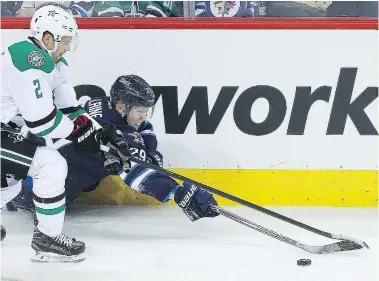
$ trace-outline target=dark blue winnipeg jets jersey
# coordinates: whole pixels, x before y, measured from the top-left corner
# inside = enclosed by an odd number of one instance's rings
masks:
[[[143,122],[138,129],[130,126],[125,121],[112,106],[108,97],[102,97],[88,101],[84,107],[85,110],[104,127],[108,125],[116,126],[123,134],[131,152],[132,156],[151,163],[162,166],[162,156],[157,150],[157,139],[152,124],[147,121]],[[78,154],[73,151],[72,145],[67,145],[58,149],[68,164],[68,175],[66,179],[66,197],[68,202],[72,201],[80,192],[92,187],[96,187],[99,181],[109,175],[107,170],[103,167],[103,160],[101,154]],[[178,184],[172,179],[145,167],[132,162],[132,165],[127,177],[123,181],[135,190],[153,197],[162,202],[166,202],[169,198],[170,194],[178,188]]]
[[[124,136],[126,141],[129,145],[132,156],[137,157],[144,161],[148,161],[147,152],[153,152],[157,150],[157,140],[154,131],[153,127],[150,122],[146,121],[142,123],[140,127],[137,129],[128,125],[118,112],[113,108],[110,102],[108,97],[101,97],[87,102],[84,108],[89,114],[89,115],[97,120],[100,124],[104,124],[112,125],[116,127],[121,131]]]

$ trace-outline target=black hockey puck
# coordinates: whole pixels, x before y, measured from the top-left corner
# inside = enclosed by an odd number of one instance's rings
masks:
[[[301,259],[297,260],[297,265],[300,266],[307,266],[311,265],[311,260],[309,259]]]
[[[3,241],[5,239],[6,235],[6,230],[1,224],[1,241]]]

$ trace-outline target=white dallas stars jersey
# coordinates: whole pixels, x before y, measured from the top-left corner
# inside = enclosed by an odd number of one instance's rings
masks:
[[[68,69],[67,62],[62,58],[56,65],[48,53],[34,44],[30,41],[26,40],[14,44],[7,48],[1,57],[2,62],[1,105],[1,123],[7,123],[13,120],[17,115],[21,115],[24,120],[26,125],[32,133],[42,137],[53,138],[65,138],[73,131],[73,120],[79,115],[84,113],[76,99],[75,91],[69,81],[68,76]]]

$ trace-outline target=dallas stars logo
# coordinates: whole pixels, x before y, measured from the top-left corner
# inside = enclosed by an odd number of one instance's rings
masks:
[[[33,51],[28,54],[28,61],[32,66],[39,67],[43,65],[45,61],[45,60],[41,52],[37,51]]]
[[[50,11],[48,12],[48,16],[52,16],[53,17],[58,14],[55,10]]]
[[[8,134],[8,137],[13,139],[14,140],[13,142],[15,143],[22,142],[24,139],[22,135],[18,134]]]

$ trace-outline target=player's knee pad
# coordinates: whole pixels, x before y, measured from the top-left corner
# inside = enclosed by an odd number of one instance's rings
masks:
[[[195,221],[203,217],[214,217],[220,214],[212,208],[213,205],[217,207],[217,202],[214,198],[212,194],[206,191],[188,183],[184,182],[183,187],[178,189],[175,194],[174,199],[177,204],[181,207],[186,215],[193,221]]]
[[[65,159],[60,155],[58,151],[48,147],[38,147],[35,154],[30,168],[28,174],[33,180],[33,192],[39,196],[44,197],[51,197],[55,196],[64,192],[64,187],[65,181],[67,174],[67,164]]]

